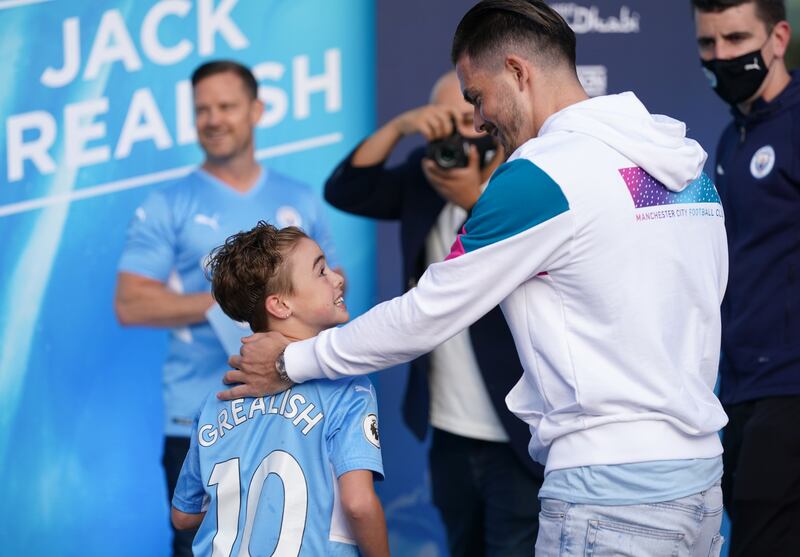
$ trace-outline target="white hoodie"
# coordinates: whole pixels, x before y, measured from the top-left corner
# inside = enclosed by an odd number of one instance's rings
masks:
[[[632,93],[589,99],[550,116],[536,137],[525,143],[496,171],[446,261],[430,266],[413,291],[377,306],[345,327],[325,331],[316,338],[290,345],[286,352],[287,371],[295,381],[366,373],[406,361],[428,351],[466,327],[500,302],[515,341],[525,372],[507,398],[509,409],[531,426],[530,454],[550,470],[579,466],[712,457],[722,453],[717,433],[727,419],[713,392],[719,356],[721,303],[727,278],[727,250],[722,209],[712,183],[701,171],[707,155],[696,142],[685,137],[685,125],[671,118],[651,115]]]

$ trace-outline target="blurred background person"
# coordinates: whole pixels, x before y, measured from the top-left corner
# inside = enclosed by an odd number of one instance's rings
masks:
[[[195,120],[199,142],[205,154],[203,164],[184,178],[152,193],[136,211],[119,264],[115,309],[121,324],[171,328],[169,351],[163,370],[163,395],[165,411],[163,464],[170,501],[189,445],[192,423],[206,395],[220,385],[229,353],[223,345],[226,335],[235,338],[248,333],[223,316],[212,298],[204,267],[208,253],[232,234],[251,227],[261,219],[280,227],[291,225],[301,227],[330,255],[334,251],[319,199],[310,188],[259,164],[254,157],[254,128],[263,114],[263,103],[258,99],[256,79],[248,68],[234,61],[220,60],[204,63],[193,72],[192,79]],[[173,556],[191,555],[193,531],[174,531]]]
[[[724,206],[730,261],[730,276],[722,309],[723,329],[719,395],[730,420],[723,433],[724,453],[723,493],[732,522],[730,556],[796,555],[800,546],[800,422],[800,331],[798,285],[800,258],[798,219],[800,212],[800,127],[800,74],[788,71],[785,59],[791,33],[783,0],[693,0],[698,48],[705,72],[718,96],[730,106],[733,119],[720,137],[716,160],[716,184]]]
[[[433,502],[442,515],[452,556],[532,555],[538,529],[538,493],[544,469],[527,457],[528,427],[508,411],[504,399],[523,372],[513,341],[499,307],[430,353],[411,362],[403,407],[404,422],[421,441],[431,425],[433,432],[429,455]],[[337,208],[360,216],[399,221],[404,283],[411,289],[430,264],[445,259],[469,212],[505,155],[492,137],[474,130],[472,108],[463,98],[455,72],[447,72],[433,85],[430,104],[401,113],[363,141],[336,169],[326,183],[325,199]],[[401,164],[387,169],[386,161],[401,138],[419,133],[430,143],[411,152]]]

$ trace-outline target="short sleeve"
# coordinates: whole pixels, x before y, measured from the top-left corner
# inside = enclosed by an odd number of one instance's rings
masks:
[[[158,191],[149,195],[141,206],[136,209],[128,228],[126,242],[118,267],[119,271],[132,273],[165,282],[174,266],[176,238],[170,205],[163,192]]]
[[[172,505],[180,511],[193,514],[203,512],[206,495],[201,475],[199,454],[197,438],[198,430],[198,423],[195,419],[190,442],[190,447],[185,459],[177,482],[172,501]]]
[[[331,463],[337,478],[351,470],[370,470],[383,480],[383,472],[378,421],[377,401],[374,388],[367,377],[357,377],[340,387],[341,393],[330,412],[332,417],[327,436],[327,440]]]

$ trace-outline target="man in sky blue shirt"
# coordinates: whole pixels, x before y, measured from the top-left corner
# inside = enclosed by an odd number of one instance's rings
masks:
[[[228,354],[221,343],[220,330],[235,330],[236,325],[224,318],[215,331],[208,316],[221,315],[210,294],[210,284],[204,275],[204,263],[210,250],[232,234],[251,227],[262,218],[280,227],[294,225],[303,228],[329,255],[334,253],[320,200],[307,186],[261,166],[254,157],[254,129],[263,114],[263,105],[257,96],[257,83],[249,69],[232,61],[213,61],[200,66],[192,75],[196,129],[205,158],[202,165],[184,178],[152,193],[137,210],[129,228],[127,242],[120,261],[115,306],[121,324],[171,328],[169,351],[164,367],[165,439],[163,462],[170,499],[187,450],[193,420],[207,393],[219,384],[227,365]],[[191,555],[191,533],[176,533],[173,543],[173,556]]]

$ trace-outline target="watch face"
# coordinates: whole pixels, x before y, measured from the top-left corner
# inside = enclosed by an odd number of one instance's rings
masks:
[[[275,367],[280,379],[286,381],[290,380],[286,371],[284,357],[284,352],[281,352],[277,358],[275,362]]]

